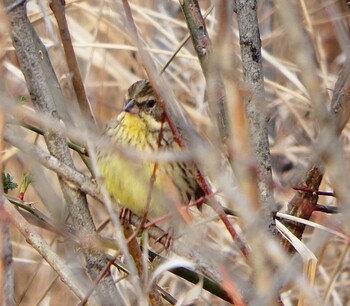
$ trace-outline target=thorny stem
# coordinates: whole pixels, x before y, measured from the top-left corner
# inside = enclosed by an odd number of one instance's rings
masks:
[[[97,286],[109,270],[117,258],[118,254],[117,254],[109,260],[105,266],[100,272],[93,282],[93,284],[85,296],[78,305],[79,306],[81,306],[86,305],[91,295],[95,290]]]
[[[191,37],[191,35],[190,33],[186,35],[186,36],[181,42],[177,49],[169,59],[166,64],[165,64],[160,72],[160,74],[164,73],[167,68],[176,56],[178,53],[183,47],[186,43]],[[203,18],[204,19],[211,13],[215,6],[213,5],[211,5],[208,10],[204,13]]]
[[[322,191],[311,189],[306,186],[298,187],[300,186],[294,186],[293,189],[297,191],[302,191],[311,193],[317,195],[327,196],[336,197],[336,194],[333,192],[328,192]]]

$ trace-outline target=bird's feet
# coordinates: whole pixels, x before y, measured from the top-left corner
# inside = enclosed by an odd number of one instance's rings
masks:
[[[120,216],[119,217],[121,221],[121,222],[123,226],[126,222],[127,223],[131,224],[132,211],[130,209],[126,208],[122,208],[120,212]]]

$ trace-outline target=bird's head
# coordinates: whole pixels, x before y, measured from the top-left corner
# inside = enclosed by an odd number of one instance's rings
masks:
[[[140,80],[130,86],[126,95],[124,104],[123,111],[132,115],[137,116],[151,123],[158,124],[162,122],[164,113],[163,109],[155,95],[150,83],[148,80]]]

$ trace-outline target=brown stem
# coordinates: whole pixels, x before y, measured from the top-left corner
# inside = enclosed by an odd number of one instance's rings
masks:
[[[312,214],[315,210],[318,199],[318,194],[314,192],[312,193],[305,191],[298,191],[290,202],[288,206],[288,214],[304,219],[309,220]],[[305,181],[303,185],[307,186],[307,189],[314,190],[318,190],[323,176],[322,172],[316,166],[307,173]],[[282,223],[299,239],[301,239],[305,228],[304,224],[287,220],[282,220]],[[290,243],[290,242],[283,238],[281,238],[281,245],[290,253],[294,252],[294,247]]]
[[[228,121],[226,100],[226,96],[221,75],[217,73],[216,69],[212,69],[214,64],[212,45],[208,34],[203,16],[202,16],[199,4],[197,0],[182,0],[180,3],[192,40],[193,44],[201,66],[202,70],[207,82],[207,89],[209,101],[214,103],[209,103],[212,113],[216,115],[218,127],[222,140],[226,139],[228,135]]]
[[[88,100],[86,94],[75,54],[68,26],[65,14],[65,0],[52,0],[50,3],[50,7],[55,17],[57,22],[60,35],[69,71],[72,75],[72,82],[76,95],[80,107],[88,122],[94,122],[94,118],[90,108],[90,105]]]
[[[128,246],[131,256],[132,256],[136,266],[140,279],[145,274],[143,270],[148,268],[143,266],[143,254],[138,242],[129,223],[125,222],[123,226],[125,238],[126,238],[128,242]],[[157,285],[154,283],[151,288],[149,294],[148,292],[150,305],[154,306],[158,306],[163,305],[160,294],[157,290]]]
[[[336,197],[335,193],[331,192],[327,192],[315,190],[311,189],[306,186],[298,187],[299,186],[294,186],[293,189],[297,191],[303,191],[311,193],[314,193],[320,196],[320,195],[325,196],[329,196]]]
[[[34,108],[41,115],[45,116],[53,124],[54,128],[46,128],[44,131],[44,137],[50,154],[55,157],[68,167],[75,169],[73,160],[70,154],[66,140],[59,122],[60,119],[64,117],[59,118],[59,113],[62,111],[67,113],[67,109],[63,108],[59,111],[56,106],[62,104],[63,96],[46,49],[29,20],[27,16],[26,4],[17,6],[7,14],[10,21],[11,27],[12,40],[21,69],[24,75]],[[61,177],[57,177],[66,203],[73,221],[82,236],[87,239],[96,235],[94,224],[88,208],[86,196],[82,191],[71,185]],[[94,278],[99,274],[107,262],[105,255],[97,250],[83,249],[86,261],[86,267],[91,277]],[[112,276],[109,272],[104,277],[99,284],[97,289],[100,300],[106,302],[118,299],[119,294],[116,289]],[[5,0],[6,5],[10,5],[15,1],[9,0]]]

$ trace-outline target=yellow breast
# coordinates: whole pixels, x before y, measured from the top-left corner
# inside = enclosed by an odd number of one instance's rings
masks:
[[[107,189],[113,198],[123,206],[131,210],[138,215],[142,215],[145,210],[151,186],[151,179],[154,168],[154,162],[132,159],[125,154],[115,154],[101,155],[98,159],[98,165],[104,178]],[[135,150],[135,153],[142,155],[145,151],[152,152],[157,146],[157,141],[158,133],[152,133],[143,118],[127,113],[122,113],[118,118],[114,125],[110,125],[107,133],[111,138],[113,143],[122,148],[130,150]],[[174,203],[179,202],[176,192],[170,192],[175,189],[171,180],[162,169],[161,165],[156,173],[156,179],[152,188],[151,197],[149,205],[149,218],[157,217],[166,213],[169,211],[169,205],[175,205]]]

